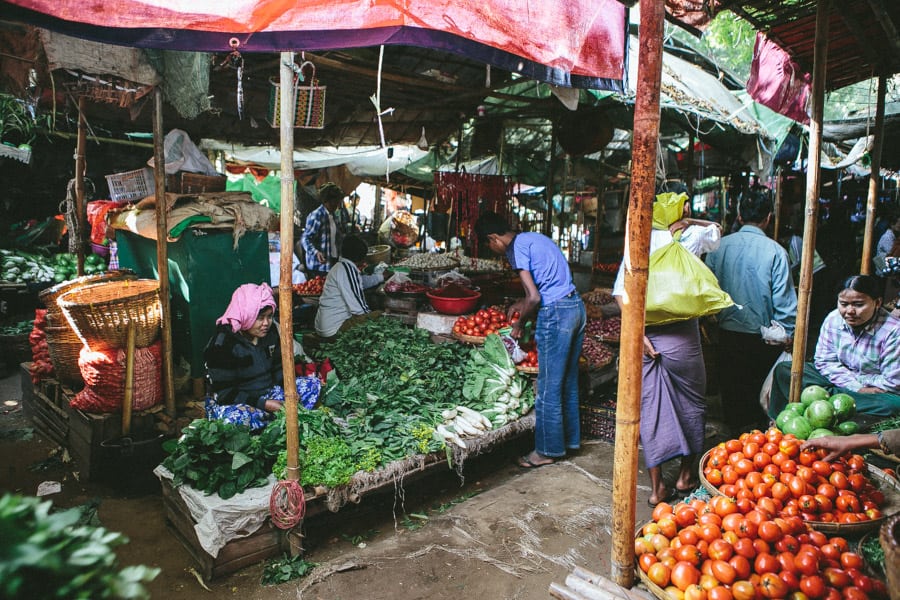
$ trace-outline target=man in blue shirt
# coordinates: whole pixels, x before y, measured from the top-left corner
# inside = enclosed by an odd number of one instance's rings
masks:
[[[512,231],[504,218],[494,212],[486,212],[480,216],[475,225],[475,234],[495,253],[506,256],[512,268],[519,273],[526,295],[507,310],[510,320],[517,311],[520,317],[513,325],[512,336],[518,338],[522,333],[523,323],[535,320],[535,336],[539,360],[535,409],[535,449],[519,459],[518,464],[524,468],[533,468],[552,463],[566,454],[567,450],[577,450],[580,446],[578,367],[586,321],[585,307],[576,290],[566,258],[551,239],[539,233],[517,233]]]
[[[767,191],[760,189],[745,193],[739,204],[740,230],[724,237],[718,249],[707,254],[706,263],[718,278],[721,287],[736,303],[718,314],[720,388],[725,419],[734,435],[757,428],[766,429],[768,418],[759,403],[759,393],[766,376],[783,349],[789,346],[791,338],[782,345],[771,345],[762,340],[760,327],[769,326],[775,321],[783,325],[789,338],[793,337],[797,305],[797,299],[792,279],[788,254],[778,243],[766,236],[765,230],[772,216],[772,204]]]
[[[341,231],[340,226],[335,219],[335,212],[343,203],[344,192],[335,184],[330,182],[320,187],[318,195],[322,204],[307,216],[303,233],[301,239],[305,255],[305,263],[310,279],[317,275],[325,275],[338,260],[341,243]]]

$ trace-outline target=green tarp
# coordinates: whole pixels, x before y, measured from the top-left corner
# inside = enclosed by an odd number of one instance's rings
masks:
[[[237,250],[233,250],[232,231],[189,230],[177,241],[168,243],[168,256],[172,322],[173,349],[177,357],[184,357],[190,364],[192,378],[204,377],[202,351],[215,329],[215,321],[225,310],[235,289],[241,284],[269,282],[268,241],[266,231],[248,231],[240,238]],[[156,241],[125,231],[117,231],[119,266],[134,270],[140,277],[158,279]]]

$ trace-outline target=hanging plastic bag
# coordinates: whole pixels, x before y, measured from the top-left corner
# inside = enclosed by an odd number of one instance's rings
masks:
[[[778,357],[769,372],[761,388],[759,399],[760,405],[764,411],[768,412],[769,403],[771,390],[773,385],[774,371],[778,364],[784,362],[788,362],[792,360],[792,356],[788,351],[783,351]]]
[[[653,252],[649,258],[649,271],[646,301],[646,325],[660,325],[714,314],[735,304],[730,296],[721,289],[713,272],[697,257],[683,247],[677,239]]]

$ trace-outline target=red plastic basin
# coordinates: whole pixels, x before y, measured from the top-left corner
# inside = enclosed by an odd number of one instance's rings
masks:
[[[473,291],[473,296],[459,298],[449,297],[444,297],[433,295],[430,291],[426,295],[430,301],[434,309],[440,313],[452,315],[461,315],[473,311],[478,304],[481,296],[481,292]]]

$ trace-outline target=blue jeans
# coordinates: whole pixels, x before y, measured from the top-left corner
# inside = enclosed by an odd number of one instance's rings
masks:
[[[574,450],[580,448],[578,364],[585,330],[586,314],[584,305],[579,295],[575,293],[539,309],[535,332],[539,361],[535,407],[535,449],[539,454],[549,457],[560,457],[565,455],[567,449]]]

